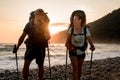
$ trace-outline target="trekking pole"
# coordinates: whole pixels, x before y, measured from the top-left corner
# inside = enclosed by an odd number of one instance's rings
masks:
[[[51,78],[51,69],[50,58],[49,49],[49,45],[47,49],[48,51],[48,56],[49,66],[50,76],[50,80]]]
[[[92,80],[92,62],[93,54],[93,50],[91,50],[91,55],[90,66],[90,80]]]
[[[65,72],[65,80],[67,80],[67,59],[68,49],[66,49],[66,61]]]
[[[19,80],[19,76],[18,65],[17,53],[16,49],[16,45],[14,45],[13,52],[15,55],[16,61],[16,65],[17,75],[17,79]]]

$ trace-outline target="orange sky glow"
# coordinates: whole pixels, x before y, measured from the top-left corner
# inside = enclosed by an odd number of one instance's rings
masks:
[[[0,0],[0,11],[1,9],[0,18],[0,43],[16,43],[18,41],[19,37],[21,34],[24,28],[24,27],[28,21],[29,15],[30,12],[39,8],[45,9],[43,10],[46,12],[48,12],[48,15],[50,19],[50,25],[49,27],[51,34],[52,35],[59,32],[60,31],[67,29],[67,26],[61,25],[52,26],[51,24],[56,23],[69,23],[69,19],[71,14],[74,10],[80,9],[85,11],[87,18],[87,23],[94,21],[100,18],[116,9],[120,8],[120,0],[85,0]],[[101,6],[102,4],[102,8]]]
[[[67,27],[63,26],[58,26],[56,27],[49,27],[49,28],[51,35],[53,35],[59,32],[67,29]]]

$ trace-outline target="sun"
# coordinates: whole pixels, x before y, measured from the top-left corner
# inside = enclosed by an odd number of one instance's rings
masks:
[[[59,32],[59,30],[53,27],[49,27],[50,33],[51,35],[55,34]]]
[[[57,27],[53,26],[50,26],[49,28],[51,36],[52,35],[53,35],[60,32],[61,31],[65,30],[67,28],[63,26],[55,26]]]

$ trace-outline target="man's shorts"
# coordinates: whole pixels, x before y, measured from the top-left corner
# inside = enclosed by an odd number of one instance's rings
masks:
[[[27,46],[26,45],[26,50],[24,58],[26,60],[28,60],[33,61],[31,60],[36,59],[36,63],[39,65],[43,65],[45,56],[45,46],[44,48],[39,46],[40,47],[35,47],[31,46],[33,47]]]

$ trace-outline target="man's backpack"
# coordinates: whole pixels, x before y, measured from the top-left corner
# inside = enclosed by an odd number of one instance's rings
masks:
[[[49,32],[46,32],[49,30],[45,30],[47,29],[43,26],[31,26],[30,24],[29,29],[28,38],[27,43],[32,46],[37,46],[48,47],[48,39],[49,41],[50,36]],[[45,34],[49,34],[47,35],[49,38],[47,39]]]

